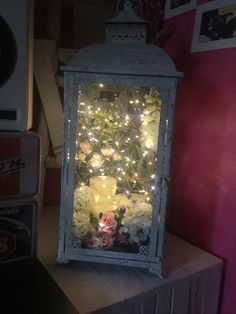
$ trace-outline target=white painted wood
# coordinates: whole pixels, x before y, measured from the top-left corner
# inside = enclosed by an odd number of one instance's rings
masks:
[[[157,294],[157,302],[156,313],[159,314],[170,314],[171,308],[171,293],[172,289],[169,287],[165,288],[167,289],[160,289],[160,290]]]
[[[221,281],[221,273],[217,268],[217,266],[216,266],[212,268],[205,274],[206,286],[204,297],[204,303],[203,314],[214,313],[212,314],[217,313],[217,309],[218,305],[216,301],[219,297],[219,288],[218,290],[220,279]]]
[[[156,301],[156,295],[147,295],[142,298],[140,302],[140,313],[142,314],[151,313],[155,313]]]
[[[188,306],[189,294],[189,290],[190,286],[189,281],[185,280],[179,280],[178,283],[177,281],[173,287],[172,297],[173,295],[173,297],[171,305],[172,305],[172,310],[171,314],[180,314],[178,313],[184,314],[188,314]]]
[[[55,156],[60,155],[62,150],[62,143],[63,121],[63,111],[60,97],[54,74],[53,69],[51,58],[55,51],[55,41],[47,40],[35,40],[34,67],[34,73],[39,92],[43,107],[44,113],[46,118],[53,149]]]

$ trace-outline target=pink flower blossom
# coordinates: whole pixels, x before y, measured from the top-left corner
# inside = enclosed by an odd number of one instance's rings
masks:
[[[103,213],[101,218],[99,222],[99,226],[101,231],[113,234],[114,233],[115,233],[117,225],[114,214],[111,212],[107,212]]]

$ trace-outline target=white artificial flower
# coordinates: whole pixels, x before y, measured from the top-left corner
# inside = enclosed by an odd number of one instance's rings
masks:
[[[158,131],[160,120],[160,112],[156,106],[149,106],[148,108],[144,110],[144,114],[141,129],[140,127],[141,138],[140,136],[141,144],[144,148],[152,149],[153,151],[157,151],[158,139]]]
[[[72,223],[72,227],[73,233],[75,237],[81,237],[88,233],[91,229],[90,218],[86,213],[82,212],[74,212],[73,217]]]
[[[132,208],[126,211],[125,216],[122,220],[122,225],[119,230],[120,234],[124,233],[129,234],[131,242],[140,245],[140,242],[145,241],[146,241],[148,236],[150,235],[151,225],[152,206],[148,203],[142,202],[143,203],[139,203]]]
[[[92,188],[88,186],[82,186],[77,188],[76,188],[74,192],[74,201],[73,203],[74,211],[81,211],[89,213],[93,211],[94,199],[94,194]]]

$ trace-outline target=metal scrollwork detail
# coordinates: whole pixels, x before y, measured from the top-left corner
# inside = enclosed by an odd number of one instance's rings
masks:
[[[77,90],[79,90],[79,94],[86,94],[88,92],[89,88],[88,84],[84,84],[80,83],[79,85],[79,89]]]
[[[67,244],[67,251],[68,253],[72,253],[72,254],[76,251],[80,249],[81,249],[81,243],[80,239],[76,238],[74,238],[68,243]]]
[[[149,245],[147,246],[141,246],[139,247],[139,251],[138,255],[140,255],[149,256],[150,254],[150,246]]]
[[[78,238],[75,238],[71,239],[71,247],[76,249],[80,249],[81,247],[81,240]]]

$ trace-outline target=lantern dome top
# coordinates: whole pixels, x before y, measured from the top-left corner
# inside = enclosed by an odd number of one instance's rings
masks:
[[[137,44],[127,45],[108,43],[102,43],[104,44],[99,44],[87,46],[77,51],[77,52],[71,59],[67,65],[62,67],[62,70],[68,72],[75,72],[109,74],[138,75],[168,77],[181,77],[183,73],[177,72],[176,68],[168,54],[164,50],[157,46],[152,44]]]

